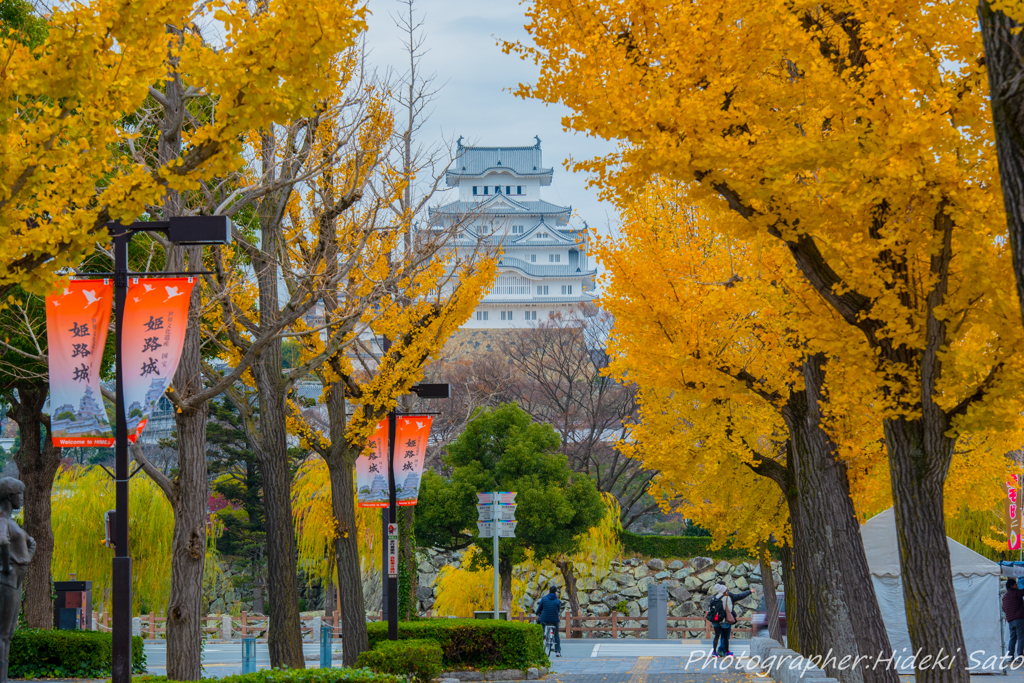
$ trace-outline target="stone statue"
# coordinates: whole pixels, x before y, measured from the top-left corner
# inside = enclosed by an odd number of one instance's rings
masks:
[[[7,683],[7,677],[10,643],[17,626],[21,606],[22,592],[28,565],[33,558],[36,548],[36,543],[12,518],[12,511],[23,507],[23,494],[26,486],[20,481],[11,477],[0,478],[0,683]]]

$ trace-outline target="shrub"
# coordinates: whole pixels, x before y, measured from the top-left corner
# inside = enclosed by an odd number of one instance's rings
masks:
[[[407,639],[395,641],[388,640],[377,642],[373,649],[362,653],[358,657],[356,665],[380,673],[410,676],[420,683],[428,683],[442,671],[443,654],[440,646],[435,640],[419,639]]]
[[[704,556],[719,560],[750,559],[754,554],[746,549],[734,549],[728,544],[716,550],[709,550],[713,539],[708,536],[677,536],[643,535],[622,530],[620,536],[625,552],[651,557],[684,559],[700,556]],[[778,549],[770,545],[770,552],[773,558],[778,559]]]
[[[538,626],[523,622],[492,620],[458,619],[424,619],[412,622],[399,622],[399,640],[414,639],[425,639],[437,642],[442,652],[442,663],[446,668],[507,669],[525,669],[530,667],[550,665],[543,648],[543,631]],[[372,649],[378,643],[387,640],[387,622],[368,623],[369,642]]]
[[[199,683],[406,683],[404,678],[392,675],[379,674],[364,668],[310,668],[308,669],[264,669],[255,673],[234,675],[223,678],[208,678],[200,679]],[[168,683],[166,676],[141,676],[132,678],[132,683]]]
[[[9,657],[9,678],[72,677],[97,678],[111,675],[112,649],[112,636],[108,633],[86,631],[19,629],[13,634]],[[134,673],[143,673],[147,670],[142,637],[132,637],[132,660]]]

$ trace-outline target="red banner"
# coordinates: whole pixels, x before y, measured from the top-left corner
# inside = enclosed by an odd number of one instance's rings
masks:
[[[1018,475],[1012,475],[1011,480],[1004,484],[1005,497],[1004,502],[1004,510],[1008,550],[1021,550],[1021,521],[1023,516],[1020,507],[1022,502],[1020,498],[1021,489]]]
[[[129,283],[122,326],[122,349],[124,400],[129,441],[134,443],[173,377],[179,363],[188,322],[188,311],[194,278],[132,278]]]
[[[417,503],[419,486],[423,468],[426,448],[432,421],[431,416],[401,416],[397,420],[394,466],[397,506],[411,506]],[[383,420],[378,423],[376,431],[370,441],[370,451],[357,458],[356,468],[359,507],[387,507],[389,499],[387,459],[388,453],[388,420]]]
[[[108,280],[77,280],[69,283],[62,291],[47,296],[46,301],[51,430],[54,445],[62,447],[93,446],[110,447],[115,442],[101,394],[99,376],[111,312],[114,285]]]

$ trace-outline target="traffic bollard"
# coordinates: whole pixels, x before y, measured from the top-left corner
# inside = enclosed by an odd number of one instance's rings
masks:
[[[256,673],[256,639],[252,637],[242,638],[242,674]]]
[[[321,627],[320,648],[320,668],[332,668],[332,654],[331,649],[332,645],[333,629],[332,625],[324,625]]]

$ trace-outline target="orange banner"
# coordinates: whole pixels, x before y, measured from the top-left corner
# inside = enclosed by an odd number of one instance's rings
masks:
[[[426,447],[432,423],[432,416],[402,416],[397,419],[394,465],[397,506],[416,506]],[[376,431],[370,441],[370,452],[362,455],[356,460],[357,490],[360,507],[387,507],[389,499],[387,458],[388,454],[388,420],[383,420],[378,423]]]
[[[124,403],[127,415],[128,440],[134,443],[171,381],[179,363],[188,322],[188,310],[194,278],[132,278],[129,283],[122,326],[122,348]]]
[[[100,389],[99,376],[111,312],[113,285],[110,280],[77,280],[71,282],[60,292],[46,296],[46,302],[51,428],[54,445],[62,447],[91,446],[112,447],[114,440],[109,419],[104,407]]]
[[[1020,550],[1022,542],[1021,535],[1021,523],[1023,515],[1020,508],[1021,502],[1020,497],[1021,489],[1018,475],[1011,475],[1011,480],[1004,483],[1004,511],[1008,550]]]

